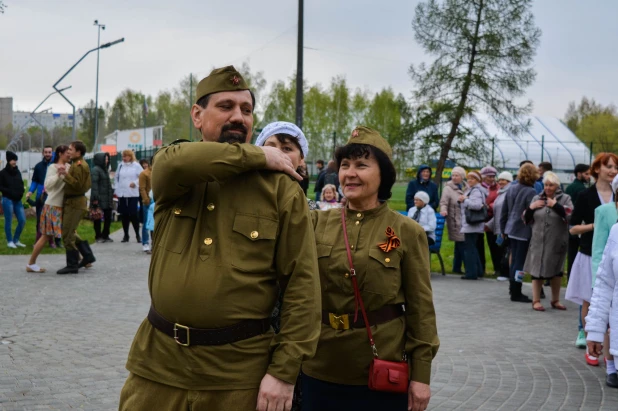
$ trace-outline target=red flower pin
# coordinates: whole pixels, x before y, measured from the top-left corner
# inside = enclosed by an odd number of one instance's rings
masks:
[[[237,76],[233,76],[231,79],[231,81],[235,86],[239,85],[240,81],[240,80]]]
[[[386,253],[399,247],[401,243],[400,239],[396,235],[393,229],[389,226],[387,228],[385,233],[387,237],[387,242],[378,244],[379,248]]]
[[[351,136],[354,137],[358,137],[359,133],[358,134],[358,130],[355,130],[353,131]]]

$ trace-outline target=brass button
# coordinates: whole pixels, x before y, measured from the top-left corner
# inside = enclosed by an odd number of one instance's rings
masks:
[[[357,221],[356,220],[355,225],[359,225],[360,223],[361,222]]]
[[[362,217],[362,214],[361,213],[357,213],[357,217],[360,218]]]
[[[350,277],[350,274],[348,273],[347,272],[344,276],[346,279]]]
[[[212,238],[207,238],[204,240],[204,244],[208,246],[212,244],[213,242]]]
[[[181,213],[181,209],[177,208],[176,207],[173,211],[175,215],[180,215]]]
[[[354,249],[354,245],[351,245],[350,248],[353,249]]]
[[[259,234],[257,231],[253,231],[250,233],[250,237],[253,239],[254,239],[258,238]]]
[[[207,208],[209,211],[213,211],[215,209],[215,205],[211,203],[209,204],[208,204]]]
[[[391,259],[390,261],[390,258],[385,258],[385,262],[388,263],[390,263]]]

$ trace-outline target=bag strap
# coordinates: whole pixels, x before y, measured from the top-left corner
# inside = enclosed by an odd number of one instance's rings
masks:
[[[343,231],[349,265],[350,265],[350,276],[353,285],[355,297],[355,313],[354,322],[356,322],[358,318],[358,311],[359,305],[364,320],[367,333],[374,358],[378,358],[378,354],[374,339],[370,328],[368,319],[361,294],[359,290],[357,279],[348,238],[346,220],[346,213],[347,205],[341,208],[341,215]]]

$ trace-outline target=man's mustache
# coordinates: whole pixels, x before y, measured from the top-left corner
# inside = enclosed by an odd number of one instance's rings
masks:
[[[223,126],[221,132],[224,133],[228,131],[240,131],[244,134],[246,135],[248,131],[246,126],[244,124],[240,123],[230,123],[232,124],[227,124]]]

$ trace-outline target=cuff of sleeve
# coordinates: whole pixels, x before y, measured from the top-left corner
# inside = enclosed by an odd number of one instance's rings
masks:
[[[592,332],[588,331],[587,336],[587,341],[591,341],[598,342],[602,343],[604,340],[604,334],[599,332]]]
[[[265,168],[266,164],[266,160],[265,155],[263,151],[260,147],[247,144],[243,144],[243,160],[247,168],[252,169],[261,169]]]
[[[419,360],[409,359],[409,374],[410,380],[423,383],[429,385],[431,376],[431,363]]]
[[[295,384],[301,369],[301,361],[296,359],[285,356],[277,356],[275,353],[267,370],[267,373],[274,377],[291,384]]]

